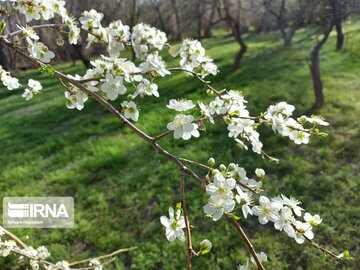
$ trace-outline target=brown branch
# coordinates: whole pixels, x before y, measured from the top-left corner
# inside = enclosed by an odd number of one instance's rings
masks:
[[[238,222],[233,219],[230,216],[229,218],[230,222],[235,226],[237,230],[240,234],[245,243],[250,251],[254,259],[259,270],[265,270],[265,269],[260,260],[251,242]]]
[[[162,132],[162,133],[158,135],[153,138],[155,142],[156,141],[157,141],[163,138],[164,137],[165,137],[170,134],[173,133],[173,130],[168,130],[164,132]]]
[[[325,253],[339,260],[341,260],[341,258],[337,255],[335,254],[331,251],[323,247],[322,247],[317,243],[311,239],[307,237],[304,233],[300,232],[295,225],[296,224],[290,223],[292,222],[288,220],[288,221],[294,229],[297,232],[301,234],[311,245],[320,250],[324,253]]]
[[[84,260],[75,261],[71,263],[69,263],[69,266],[72,266],[85,263],[90,261],[94,259],[99,260],[101,260],[113,257],[121,253],[127,252],[130,251],[137,249],[137,247],[129,247],[131,248],[126,248],[120,249],[108,254],[92,258],[82,259]]]
[[[24,242],[15,235],[9,231],[4,228],[4,227],[0,225],[0,229],[4,231],[6,235],[7,235],[20,245],[21,247],[27,249],[28,247]]]
[[[30,26],[28,27],[34,29],[47,28],[55,28],[55,29],[59,28],[63,26],[66,26],[66,24],[45,24],[41,25]],[[23,33],[23,30],[20,29],[20,30],[15,31],[0,37],[3,37],[7,39],[20,34]]]
[[[29,247],[20,239],[15,235],[9,231],[4,228],[4,227],[0,225],[0,229],[3,230],[6,235],[7,235],[16,242],[23,248],[25,249],[29,249]],[[50,269],[46,266],[46,262],[40,258],[34,258],[32,259],[38,260],[41,266],[46,270]],[[22,254],[20,254],[24,256],[26,255]]]
[[[188,163],[202,169],[211,170],[212,168],[204,164],[188,159],[179,157],[181,158],[178,159],[181,160],[183,162]]]
[[[193,255],[196,255],[192,247],[192,241],[190,224],[188,218],[186,205],[185,196],[185,173],[181,171],[180,174],[181,174],[180,179],[180,196],[181,206],[183,211],[186,228],[187,246],[187,261],[186,266],[187,264],[187,270],[191,270],[191,259]]]
[[[197,74],[198,73],[185,69],[176,67],[174,68],[170,68],[167,70],[172,71],[181,71],[186,72],[192,75],[193,76],[201,82],[209,89],[215,93],[217,94],[215,95],[221,96],[221,95],[220,91],[217,90],[210,85],[208,81],[206,81]]]

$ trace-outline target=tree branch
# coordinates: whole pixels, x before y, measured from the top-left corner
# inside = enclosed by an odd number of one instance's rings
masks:
[[[180,196],[181,206],[183,211],[186,228],[187,246],[187,261],[186,266],[187,264],[187,270],[191,270],[191,260],[192,256],[196,254],[193,249],[192,246],[192,241],[190,224],[188,218],[186,205],[185,196],[185,173],[182,171],[180,171]]]
[[[230,222],[235,226],[237,230],[240,234],[246,245],[250,251],[254,259],[259,270],[265,270],[265,269],[260,260],[252,244],[242,228],[238,222],[233,219],[229,217]]]

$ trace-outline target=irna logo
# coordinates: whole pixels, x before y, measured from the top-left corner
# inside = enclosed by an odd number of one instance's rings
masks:
[[[22,228],[26,227],[51,228],[66,228],[73,227],[74,223],[74,201],[72,197],[5,197],[3,200],[3,224],[5,227]]]
[[[64,204],[23,204],[8,203],[8,215],[9,217],[18,218],[24,218],[29,217],[34,218],[39,217],[46,218],[50,217],[57,218],[64,217],[68,219],[69,215]]]

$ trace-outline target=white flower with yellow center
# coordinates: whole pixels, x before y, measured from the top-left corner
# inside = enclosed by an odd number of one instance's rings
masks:
[[[198,125],[194,123],[192,123],[194,119],[195,118],[191,115],[187,115],[179,114],[174,117],[174,118],[173,122],[170,122],[167,126],[168,129],[174,131],[174,138],[177,139],[181,138],[185,140],[189,140],[192,136],[196,138],[200,136],[200,134],[198,130]]]
[[[168,241],[172,242],[178,239],[183,242],[186,238],[183,230],[186,226],[185,224],[185,220],[181,213],[180,209],[175,210],[171,207],[169,207],[169,218],[165,216],[160,216],[160,221],[165,228],[166,232],[166,237]]]
[[[51,59],[55,57],[55,54],[51,51],[48,48],[48,47],[41,42],[34,41],[28,40],[29,42],[28,51],[32,57],[41,61],[44,63],[48,63],[52,60]]]

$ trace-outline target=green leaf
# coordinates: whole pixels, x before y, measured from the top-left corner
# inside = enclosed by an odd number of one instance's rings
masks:
[[[343,256],[343,260],[348,261],[352,260],[354,258],[350,256],[350,252],[347,250],[346,249],[343,253],[344,257]]]
[[[2,33],[5,29],[7,25],[6,25],[5,21],[1,21],[0,28],[0,34],[2,34]]]
[[[241,218],[242,217],[235,215],[237,214],[231,213],[227,213],[227,216],[231,218],[236,221],[240,220]]]
[[[53,67],[50,65],[47,65],[43,66],[39,68],[40,72],[47,74],[51,76],[53,76],[55,71]]]
[[[179,44],[177,45],[171,46],[171,48],[169,50],[170,55],[174,57],[176,57],[179,52],[180,48],[181,48],[181,44]]]

